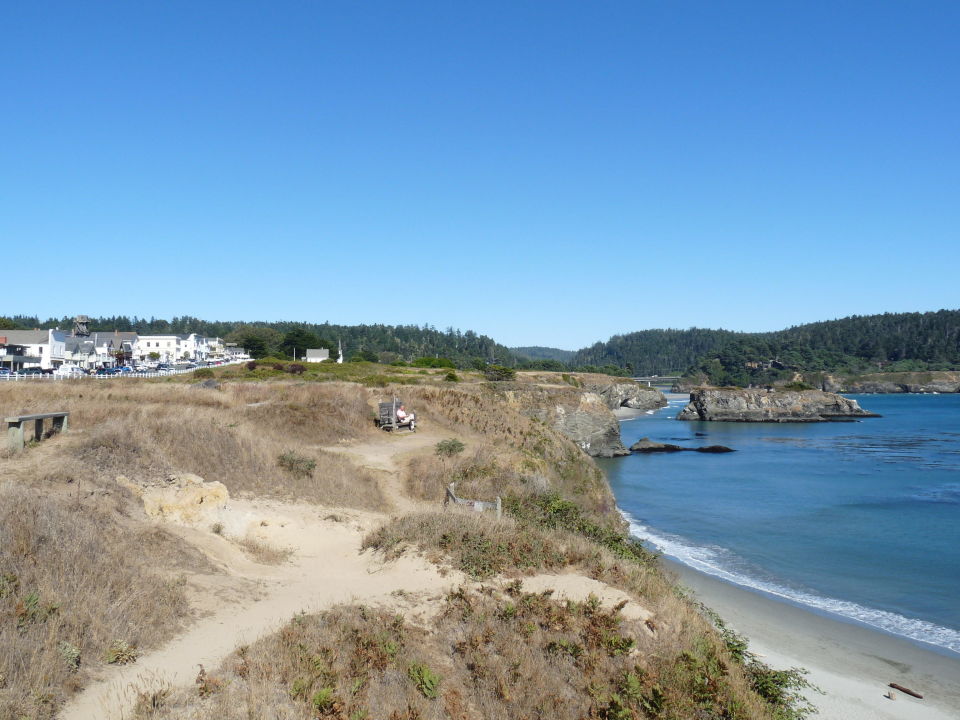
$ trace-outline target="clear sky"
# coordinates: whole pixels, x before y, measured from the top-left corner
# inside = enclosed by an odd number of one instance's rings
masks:
[[[335,2],[91,1],[3,3],[0,18],[0,314],[74,314],[419,324],[472,329],[510,345],[548,345],[574,349],[615,334],[653,327],[720,327],[753,332],[853,314],[960,308],[960,3],[895,1],[691,2]]]

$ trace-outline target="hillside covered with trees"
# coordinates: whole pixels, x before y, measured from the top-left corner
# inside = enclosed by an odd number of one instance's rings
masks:
[[[565,363],[570,363],[574,358],[576,351],[565,350],[557,348],[538,346],[529,346],[525,347],[513,347],[509,349],[512,353],[520,358],[530,360],[553,360]]]
[[[884,371],[947,370],[960,368],[960,310],[941,310],[934,312],[857,316],[808,324],[768,333],[742,333],[694,328],[687,330],[648,330],[615,336],[605,343],[597,343],[576,353],[572,364],[612,364],[638,375],[667,375],[679,373],[717,385],[741,385],[770,383],[792,377],[798,372],[858,373]]]
[[[608,341],[596,343],[575,353],[572,363],[576,365],[613,365],[630,370],[631,374],[642,375],[669,375],[682,373],[706,354],[714,351],[739,335],[730,331],[692,328],[686,330],[668,329],[645,330],[611,337]]]
[[[847,374],[928,370],[951,370],[960,368],[960,310],[942,310],[935,312],[856,316],[798,326],[772,333],[740,335],[702,357],[688,369],[687,375],[720,385],[764,384],[793,377],[797,372],[825,372]]]

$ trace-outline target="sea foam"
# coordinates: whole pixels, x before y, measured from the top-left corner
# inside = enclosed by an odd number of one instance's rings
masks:
[[[682,538],[654,532],[621,509],[620,513],[629,524],[631,535],[653,545],[662,553],[696,570],[732,583],[749,588],[805,606],[853,620],[878,629],[960,654],[960,632],[924,621],[838,599],[825,597],[791,588],[775,582],[763,580],[728,567],[732,559],[723,557],[729,553],[719,548],[702,547],[686,543]]]

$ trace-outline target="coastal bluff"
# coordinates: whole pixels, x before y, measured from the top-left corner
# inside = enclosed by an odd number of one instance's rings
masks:
[[[603,375],[583,373],[518,372],[517,382],[492,384],[489,388],[500,393],[509,405],[527,417],[535,418],[573,441],[589,456],[606,458],[629,455],[630,451],[622,443],[617,412],[624,410],[642,411],[665,407],[667,402],[662,392],[628,379],[615,379]]]
[[[843,392],[861,394],[895,394],[899,393],[936,394],[960,393],[960,372],[948,371],[928,371],[924,372],[875,373],[849,377],[826,375],[819,377],[812,377],[807,382],[820,385],[823,390],[830,392]]]
[[[777,390],[730,388],[696,388],[690,392],[690,402],[677,416],[677,420],[696,421],[746,422],[814,422],[848,420],[864,417],[879,417],[861,408],[857,402],[833,393],[816,390]]]

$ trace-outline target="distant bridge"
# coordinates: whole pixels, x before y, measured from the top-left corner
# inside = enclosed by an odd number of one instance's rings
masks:
[[[680,376],[659,376],[655,375],[651,376],[633,377],[632,379],[639,382],[644,383],[648,386],[659,385],[673,385],[674,382],[680,379]]]

